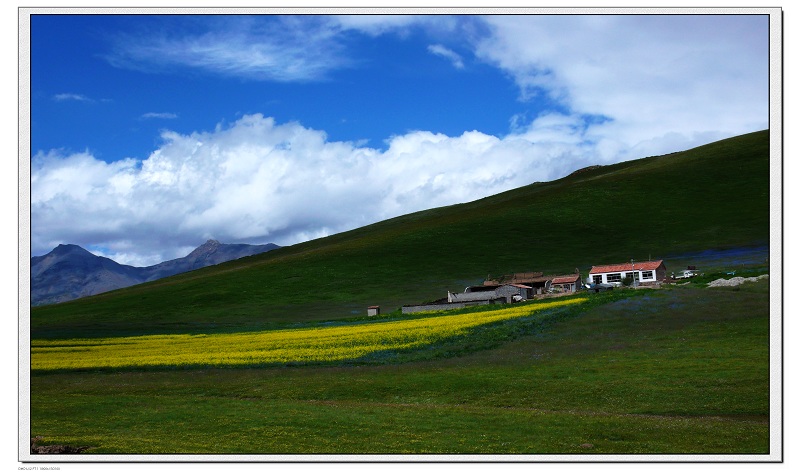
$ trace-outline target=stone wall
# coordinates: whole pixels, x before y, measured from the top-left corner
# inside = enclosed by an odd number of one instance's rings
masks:
[[[439,311],[449,310],[481,305],[493,304],[495,302],[488,300],[482,301],[460,302],[435,304],[410,305],[402,307],[402,313],[406,314],[422,312]]]

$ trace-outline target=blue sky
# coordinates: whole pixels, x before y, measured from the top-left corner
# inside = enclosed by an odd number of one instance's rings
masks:
[[[230,73],[192,58],[187,48],[167,58],[164,49],[180,49],[180,41],[204,42],[204,36],[219,35],[214,41],[231,48],[263,35],[263,41],[288,41],[274,36],[309,30],[320,30],[324,20],[314,16],[280,17],[266,16],[76,16],[50,15],[32,18],[32,95],[33,121],[32,150],[64,148],[74,151],[89,150],[102,160],[113,161],[125,157],[146,158],[158,144],[159,131],[164,128],[186,133],[214,128],[217,123],[231,123],[246,114],[260,113],[282,122],[297,121],[310,128],[324,130],[331,141],[355,141],[381,149],[389,137],[416,129],[454,135],[474,129],[498,136],[509,132],[509,119],[516,114],[535,114],[543,108],[557,109],[559,104],[541,97],[537,102],[518,102],[519,91],[505,72],[472,58],[461,38],[449,38],[444,27],[409,27],[397,33],[372,35],[338,29],[334,37],[315,45],[321,57],[308,60],[307,69],[282,76],[280,69],[289,67],[278,64],[273,72],[243,65]],[[297,56],[307,53],[301,42]],[[162,50],[145,53],[146,48]]]
[[[605,164],[676,151],[769,127],[769,29],[766,15],[513,15],[477,16],[161,15],[32,15],[30,29],[31,254],[42,255],[61,242],[77,244],[126,264],[145,265],[184,255],[210,237],[229,243],[274,243],[288,245],[422,209],[468,201],[535,182],[556,179],[586,165]]]

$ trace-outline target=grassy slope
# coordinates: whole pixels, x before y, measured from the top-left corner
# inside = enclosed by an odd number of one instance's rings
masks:
[[[490,349],[451,358],[391,365],[133,372],[72,372],[31,377],[31,435],[45,435],[45,444],[91,445],[90,453],[168,454],[197,453],[293,454],[372,453],[444,453],[588,454],[611,453],[662,454],[763,454],[769,451],[769,282],[763,281],[736,288],[707,288],[677,287],[611,302]]]
[[[769,234],[769,163],[768,130],[673,154],[617,164],[579,173],[553,182],[538,183],[474,202],[415,213],[348,232],[154,282],[64,304],[31,309],[31,330],[34,337],[113,335],[195,331],[204,332],[284,326],[299,321],[323,320],[363,314],[367,305],[379,304],[390,311],[404,304],[433,299],[494,274],[532,270],[565,273],[594,264],[716,248],[766,244]]]
[[[486,348],[475,342],[457,344],[470,351],[451,357],[384,365],[123,372],[67,372],[31,375],[31,435],[44,435],[46,444],[89,445],[92,453],[143,454],[225,453],[264,454],[297,453],[452,453],[583,454],[608,453],[669,454],[753,454],[769,452],[769,282],[762,281],[737,288],[675,287],[611,302]],[[550,183],[534,185],[472,203],[419,213],[275,252],[96,297],[32,310],[33,336],[99,335],[290,326],[292,322],[346,316],[352,306],[361,316],[367,304],[395,305],[437,297],[460,280],[471,282],[490,274],[529,270],[567,272],[599,262],[766,243],[768,236],[768,151],[765,131],[678,154],[605,167]],[[642,200],[647,189],[656,188],[657,198]],[[649,231],[623,234],[625,228]]]

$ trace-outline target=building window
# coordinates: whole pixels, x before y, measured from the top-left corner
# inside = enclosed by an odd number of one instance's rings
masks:
[[[638,280],[637,276],[637,272],[630,272],[626,274],[628,275],[627,276],[631,278],[631,279],[635,281]]]
[[[653,279],[653,271],[642,271],[642,278],[640,279],[644,280]]]
[[[620,273],[611,273],[607,275],[607,282],[610,283],[621,282],[622,278]]]
[[[602,275],[594,275],[592,278],[594,284],[601,284],[602,282]]]

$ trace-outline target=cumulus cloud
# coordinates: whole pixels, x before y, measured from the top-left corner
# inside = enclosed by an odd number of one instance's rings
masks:
[[[491,32],[474,43],[477,57],[506,71],[517,83],[522,101],[543,95],[562,105],[575,118],[584,118],[585,136],[603,144],[604,150],[632,158],[686,148],[708,141],[768,127],[768,17],[756,15],[681,15],[651,16],[625,15],[579,16],[485,16]],[[569,41],[553,41],[553,38],[569,38]]]
[[[329,142],[324,133],[293,122],[280,124],[259,114],[246,116],[227,127],[184,135],[169,131],[162,134],[163,145],[143,161],[129,159],[107,164],[88,153],[66,154],[56,151],[37,154],[32,162],[31,183],[32,246],[34,254],[44,254],[59,243],[92,243],[110,256],[125,256],[131,264],[142,265],[181,256],[205,239],[214,238],[224,242],[273,243],[287,245],[365,225],[383,219],[427,208],[468,201],[531,183],[556,178],[570,167],[590,159],[578,144],[561,144],[543,136],[535,143],[520,134],[501,138],[472,130],[454,138],[421,130],[390,138],[384,151],[345,142]],[[147,250],[164,251],[159,256]]]
[[[516,82],[522,103],[545,97],[576,122],[571,131],[576,137],[594,143],[603,158],[613,156],[620,160],[681,150],[719,139],[768,127],[769,88],[768,67],[768,16],[764,15],[494,15],[472,16],[422,15],[363,15],[335,17],[338,28],[374,35],[403,34],[418,27],[433,37],[458,37],[475,58],[503,70]],[[428,47],[429,52],[450,60],[457,69],[463,67],[463,58],[451,49],[436,42]],[[534,115],[523,125],[519,115],[510,119],[513,134],[533,125]]]
[[[453,66],[458,69],[464,69],[464,63],[462,58],[459,54],[452,50],[440,44],[436,44],[434,45],[429,45],[427,49],[431,53],[438,56],[442,57],[450,61]]]

